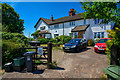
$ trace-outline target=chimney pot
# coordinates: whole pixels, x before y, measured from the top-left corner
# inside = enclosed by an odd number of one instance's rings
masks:
[[[53,21],[53,15],[51,15],[51,21]]]
[[[73,8],[71,10],[70,8],[69,15],[70,16],[74,16],[75,14],[75,12]]]

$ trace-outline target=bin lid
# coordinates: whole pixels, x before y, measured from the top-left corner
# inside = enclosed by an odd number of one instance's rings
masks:
[[[4,66],[12,65],[12,62],[8,62],[10,63],[6,63]]]
[[[18,57],[16,58],[12,59],[14,60],[20,60],[25,58],[23,57]]]
[[[25,55],[23,56],[28,55],[32,55],[36,53],[37,52],[27,52],[23,54]]]
[[[114,65],[110,65],[110,66],[102,70],[105,72],[105,73],[111,76],[116,79],[120,79],[120,66]]]

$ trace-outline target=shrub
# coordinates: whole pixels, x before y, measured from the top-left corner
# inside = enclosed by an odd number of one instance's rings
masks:
[[[40,35],[39,31],[40,33],[40,30],[38,30],[32,34],[30,35],[33,36],[36,38]]]
[[[118,46],[118,53],[120,53],[120,27],[119,26],[114,29],[112,30],[107,30],[108,34],[109,33],[108,37],[111,38],[112,38],[110,42],[107,43],[107,44],[109,51],[111,51],[111,47],[113,43],[115,45],[113,46]],[[119,63],[120,66],[120,54],[118,54],[118,59],[117,59]],[[110,55],[111,55],[111,54],[110,53]]]
[[[2,55],[3,63],[2,61],[3,65],[8,62],[10,62],[14,59],[12,58],[20,57],[22,53],[23,53],[28,50],[23,50],[19,49],[23,46],[21,45],[28,46],[29,41],[28,38],[26,38],[23,34],[17,33],[11,33],[3,32],[1,33],[2,35]]]
[[[55,37],[56,42],[62,41],[60,39],[60,37]]]
[[[21,50],[20,47],[22,47],[22,44],[20,43],[11,42],[10,40],[3,40],[2,43],[2,63],[3,65],[8,62],[12,62],[14,58],[19,57],[20,57],[22,53],[26,52],[26,50]]]
[[[63,42],[63,37],[64,39],[64,43],[66,43],[72,39],[72,37],[64,35],[62,35],[57,38],[62,42]]]
[[[45,38],[39,38],[36,40],[40,41],[41,44],[47,44],[49,41],[49,39]]]
[[[92,46],[93,44],[93,39],[89,39],[88,42],[88,46]]]
[[[57,43],[63,45],[63,42],[61,41]]]
[[[57,43],[57,40],[52,38],[48,40],[50,41],[48,42]]]
[[[101,39],[98,38],[96,39],[95,40],[95,44]]]
[[[24,34],[16,33],[12,33],[2,32],[2,39],[5,40],[9,40],[13,42],[22,43],[28,44],[29,40],[27,39],[28,38],[23,35]]]

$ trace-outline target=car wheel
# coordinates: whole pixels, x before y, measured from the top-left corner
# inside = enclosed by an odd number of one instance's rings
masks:
[[[77,52],[81,51],[80,50],[79,46],[78,48],[77,46]]]
[[[85,47],[86,50],[87,46],[87,44]]]

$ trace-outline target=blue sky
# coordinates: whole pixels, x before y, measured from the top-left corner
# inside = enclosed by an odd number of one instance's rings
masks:
[[[68,13],[71,8],[73,8],[80,13],[84,12],[85,11],[81,8],[81,4],[78,2],[7,2],[7,4],[11,5],[20,16],[20,18],[24,20],[24,25],[25,29],[24,31],[24,35],[28,37],[29,35],[29,31],[31,35],[33,33],[35,32],[34,24],[35,25],[40,17],[46,18],[49,19],[51,18],[51,14],[53,15],[54,19],[56,19],[62,17],[67,16],[70,14]]]

